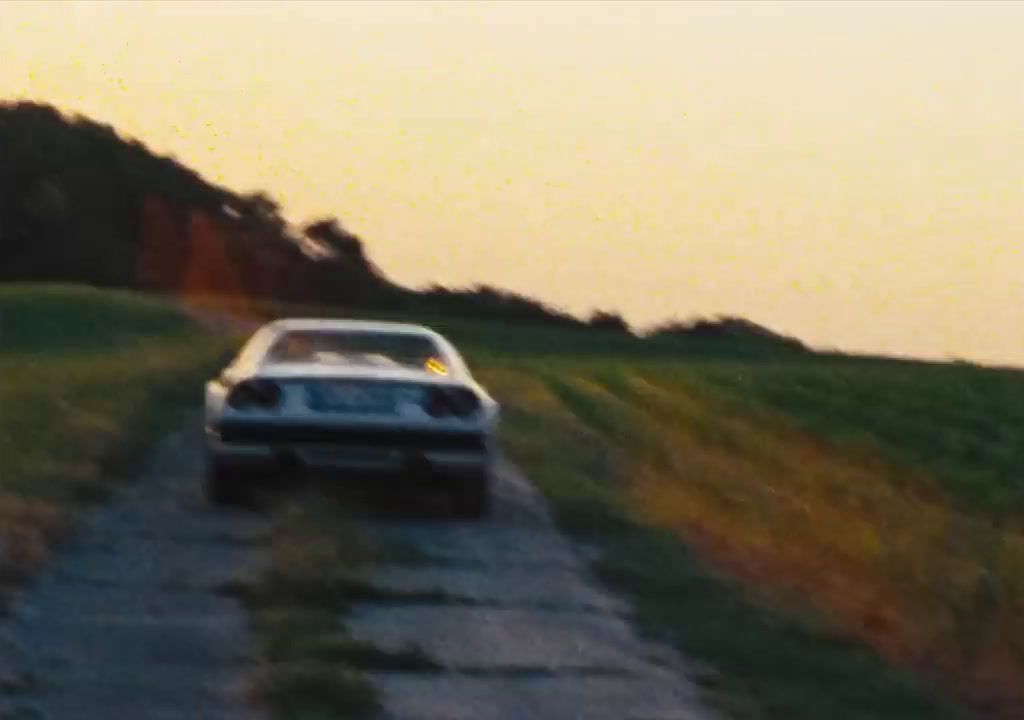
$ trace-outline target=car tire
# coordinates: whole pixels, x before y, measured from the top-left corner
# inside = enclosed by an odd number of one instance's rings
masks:
[[[491,489],[487,472],[481,472],[458,479],[455,485],[452,501],[455,514],[460,518],[473,519],[480,519],[485,517],[489,514],[491,507]]]
[[[207,465],[204,490],[208,502],[215,506],[226,506],[239,505],[244,499],[243,487],[237,473],[211,460]]]

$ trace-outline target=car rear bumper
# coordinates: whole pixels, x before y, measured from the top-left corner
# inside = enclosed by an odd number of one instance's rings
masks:
[[[372,473],[400,474],[412,472],[451,475],[471,474],[490,470],[494,455],[489,437],[481,434],[455,433],[428,433],[420,431],[343,430],[332,428],[314,428],[312,432],[301,428],[258,425],[239,430],[217,431],[207,428],[207,446],[210,460],[222,466],[249,467],[270,470],[305,469],[320,471],[353,471]]]

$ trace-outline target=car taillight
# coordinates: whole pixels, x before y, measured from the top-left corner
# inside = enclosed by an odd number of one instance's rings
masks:
[[[481,404],[477,394],[468,388],[453,388],[435,387],[428,391],[424,401],[424,408],[428,414],[436,418],[451,416],[462,418],[470,417],[480,410]]]
[[[460,417],[468,417],[473,415],[478,412],[481,406],[480,400],[476,393],[467,388],[457,388],[450,391],[450,400],[455,414]]]
[[[230,390],[227,399],[227,404],[237,410],[266,410],[275,408],[281,403],[282,391],[280,386],[272,380],[260,379],[242,381]]]

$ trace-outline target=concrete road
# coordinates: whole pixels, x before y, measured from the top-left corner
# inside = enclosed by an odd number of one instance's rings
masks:
[[[42,575],[17,599],[10,617],[0,621],[0,719],[49,720],[250,720],[264,716],[243,697],[243,674],[250,663],[252,648],[243,607],[218,591],[225,581],[261,559],[267,521],[254,514],[211,511],[201,496],[199,479],[202,472],[201,436],[198,424],[169,438],[141,477],[88,517],[83,528]]]
[[[553,526],[541,497],[513,467],[501,469],[493,517],[477,523],[438,518],[367,521],[368,531],[382,541],[410,546],[422,557],[413,563],[374,566],[366,572],[369,582],[399,591],[419,591],[420,602],[359,605],[344,619],[354,636],[386,649],[417,645],[442,666],[442,671],[374,673],[370,678],[380,691],[388,720],[707,720],[714,717],[702,704],[684,662],[669,648],[639,640],[630,628],[628,608],[593,583],[577,551]],[[244,675],[254,652],[242,607],[218,591],[225,581],[260,564],[265,549],[267,520],[255,512],[211,510],[201,496],[201,432],[197,424],[168,439],[142,476],[88,518],[79,534],[16,602],[11,617],[0,621],[0,718],[7,720],[255,720],[264,714],[244,698]]]
[[[628,609],[593,583],[576,549],[556,530],[538,493],[516,469],[505,464],[498,476],[494,517],[482,522],[378,522],[371,530],[385,541],[413,547],[423,558],[412,564],[376,566],[367,572],[369,582],[399,591],[416,591],[411,597],[435,598],[425,603],[359,605],[347,620],[354,637],[391,650],[417,646],[445,668],[441,674],[383,673],[371,675],[383,696],[386,718],[399,720],[706,720],[714,716],[701,702],[694,684],[687,679],[687,664],[669,648],[637,639],[630,626]]]

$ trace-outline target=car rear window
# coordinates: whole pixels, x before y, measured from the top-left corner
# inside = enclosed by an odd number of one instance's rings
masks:
[[[446,362],[436,343],[429,337],[408,333],[384,333],[364,331],[333,332],[317,331],[292,331],[284,334],[273,343],[267,354],[267,359],[273,362],[305,363],[309,362],[425,368],[429,363]]]

